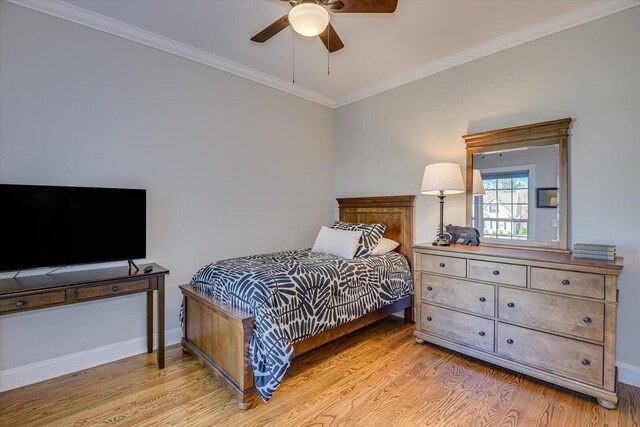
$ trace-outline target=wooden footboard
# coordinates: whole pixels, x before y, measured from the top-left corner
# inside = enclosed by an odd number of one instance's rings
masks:
[[[239,402],[241,409],[247,409],[260,399],[256,392],[253,380],[253,375],[249,357],[249,343],[255,318],[251,314],[233,307],[190,285],[180,285],[185,304],[183,348],[196,357],[202,363],[221,381],[228,386]],[[413,322],[413,296],[408,296],[357,319],[326,331],[294,344],[294,355],[297,356],[404,309],[405,321]]]
[[[190,285],[180,285],[184,300],[184,335],[182,339],[182,346],[202,363],[222,382],[227,385],[238,400],[243,409],[251,406],[253,400],[257,398],[249,356],[249,345],[255,318],[252,314],[223,303],[205,292]]]

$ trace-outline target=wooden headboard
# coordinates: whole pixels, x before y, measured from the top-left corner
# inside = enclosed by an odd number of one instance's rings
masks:
[[[337,198],[340,210],[339,220],[344,222],[361,223],[382,223],[387,227],[383,236],[401,243],[395,251],[403,254],[411,265],[413,260],[412,255],[414,219],[414,202],[415,196],[411,195],[403,196],[362,197],[354,198]]]

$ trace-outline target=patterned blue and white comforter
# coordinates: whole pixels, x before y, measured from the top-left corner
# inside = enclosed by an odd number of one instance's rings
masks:
[[[405,258],[396,252],[366,258],[344,259],[332,255],[312,252],[307,249],[229,259],[210,264],[202,268],[193,278],[191,284],[230,304],[255,315],[254,331],[250,343],[250,354],[256,389],[263,399],[267,402],[281,382],[293,358],[292,344],[316,334],[355,319],[413,293],[412,276]]]

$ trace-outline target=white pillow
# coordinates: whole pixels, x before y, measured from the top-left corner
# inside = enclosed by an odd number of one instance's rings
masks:
[[[352,259],[358,247],[360,239],[362,236],[362,231],[349,231],[332,229],[325,226],[322,226],[313,246],[312,252],[326,253],[338,256],[342,258],[348,259]]]
[[[382,237],[379,241],[377,245],[372,251],[372,255],[383,255],[387,253],[392,251],[399,246],[398,242]]]

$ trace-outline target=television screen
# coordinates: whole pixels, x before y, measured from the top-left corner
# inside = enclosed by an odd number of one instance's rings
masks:
[[[146,190],[105,188],[70,187],[0,184],[0,271],[6,271],[42,267],[50,267],[146,258]]]

